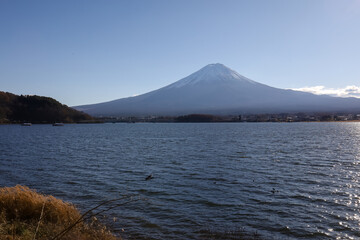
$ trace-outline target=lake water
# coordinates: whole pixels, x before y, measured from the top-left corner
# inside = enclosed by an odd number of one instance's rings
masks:
[[[25,185],[74,203],[82,210],[86,210],[105,200],[125,195],[136,195],[140,200],[111,210],[106,213],[110,218],[117,217],[117,221],[110,224],[126,238],[145,239],[201,239],[201,233],[205,228],[219,233],[243,227],[249,233],[258,232],[264,239],[360,239],[360,123],[246,123],[150,124],[115,124],[69,125],[54,127],[50,125],[35,125],[28,127],[13,125],[0,125],[0,186]],[[153,179],[144,181],[149,174],[153,175]]]

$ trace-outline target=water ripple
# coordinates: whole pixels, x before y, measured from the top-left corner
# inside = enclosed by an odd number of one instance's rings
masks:
[[[256,124],[113,124],[91,125],[67,125],[62,128],[54,128],[48,125],[34,125],[29,128],[18,126],[0,126],[0,186],[22,184],[73,202],[85,210],[104,200],[124,195],[136,194],[143,200],[112,211],[107,214],[120,220],[112,225],[115,230],[130,239],[198,239],[203,228],[218,232],[225,229],[245,228],[249,232],[256,232],[266,239],[358,239],[360,235],[360,146],[360,123],[312,123],[272,124],[260,123]],[[154,175],[153,179],[144,181],[149,174]]]

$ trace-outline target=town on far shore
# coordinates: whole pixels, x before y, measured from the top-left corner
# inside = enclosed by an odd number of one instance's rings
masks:
[[[152,123],[161,122],[331,122],[354,121],[360,121],[360,113],[280,113],[276,114],[252,114],[230,115],[226,116],[206,114],[192,114],[180,116],[147,116],[143,117],[129,116],[124,117],[112,116],[101,116],[96,119],[106,122],[110,122],[114,123],[119,122],[133,123],[138,122],[154,122]]]

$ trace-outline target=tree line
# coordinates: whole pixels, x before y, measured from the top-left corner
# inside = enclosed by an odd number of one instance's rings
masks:
[[[0,123],[21,123],[25,122],[36,123],[52,123],[57,122],[70,123],[92,121],[93,119],[90,115],[83,113],[64,105],[52,98],[33,95],[16,95],[11,93],[5,92],[0,92]]]

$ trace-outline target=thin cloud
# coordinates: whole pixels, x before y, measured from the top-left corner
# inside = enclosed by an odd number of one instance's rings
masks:
[[[352,86],[347,86],[343,88],[327,88],[324,86],[315,86],[311,87],[295,88],[291,90],[294,90],[298,91],[309,92],[318,95],[328,95],[338,97],[351,97],[360,98],[360,88],[359,86],[351,85]]]

